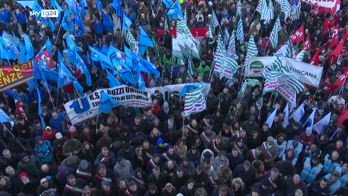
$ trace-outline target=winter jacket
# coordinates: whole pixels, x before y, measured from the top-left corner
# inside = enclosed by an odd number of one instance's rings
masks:
[[[45,162],[43,163],[51,162],[53,159],[53,149],[51,144],[52,143],[47,140],[44,140],[42,144],[36,144],[35,147],[35,151],[40,161]]]

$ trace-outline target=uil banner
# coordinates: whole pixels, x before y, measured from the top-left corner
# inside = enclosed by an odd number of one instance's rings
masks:
[[[22,84],[32,79],[33,77],[33,71],[34,73],[32,61],[25,62],[27,63],[11,66],[1,66],[0,69],[0,92],[2,92],[9,89]],[[34,60],[36,61],[34,62],[42,61],[46,66],[50,68],[54,68],[55,67],[53,59],[52,59],[50,54],[46,49],[42,54],[38,55]]]
[[[105,89],[101,89],[97,90],[90,94],[85,96],[68,102],[64,104],[64,107],[70,120],[72,124],[76,124],[83,121],[93,117],[99,114],[99,105],[101,98],[101,91],[106,92],[116,103],[113,107],[121,105],[136,107],[146,107],[151,105],[151,100],[150,93],[146,91],[142,91],[126,85],[122,85],[117,87]]]
[[[287,65],[291,73],[292,73],[297,76],[300,80],[302,82],[306,84],[311,86],[318,87],[321,79],[323,68],[306,63],[301,62],[293,59],[281,57],[280,60],[281,58],[282,63]],[[264,67],[272,64],[276,59],[276,57],[256,57],[252,58],[249,58],[247,65],[245,69],[245,76],[248,77],[262,77],[261,73]]]

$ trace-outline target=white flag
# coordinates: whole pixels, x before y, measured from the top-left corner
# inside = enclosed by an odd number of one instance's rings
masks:
[[[291,118],[293,119],[297,122],[301,122],[300,121],[304,115],[305,113],[304,107],[304,103],[302,103],[295,111],[290,117],[291,120]]]
[[[284,120],[282,124],[283,128],[286,128],[288,126],[289,122],[289,108],[288,104],[287,104],[284,109],[283,114],[284,112]]]
[[[317,109],[318,108],[314,108],[312,112],[308,118],[305,122],[302,127],[306,129],[308,126],[312,131],[313,127],[314,121],[314,116]]]
[[[313,130],[314,130],[320,135],[324,132],[330,121],[331,117],[331,112],[330,112],[313,126]]]
[[[272,113],[270,114],[265,123],[266,124],[270,127],[268,128],[271,128],[276,114],[278,108],[276,107]]]

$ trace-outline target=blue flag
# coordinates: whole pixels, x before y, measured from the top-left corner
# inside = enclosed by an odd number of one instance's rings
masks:
[[[38,114],[40,118],[41,122],[41,126],[43,130],[46,126],[43,115],[42,110],[41,101],[41,97],[40,92],[37,88],[37,98],[38,110]]]
[[[75,0],[65,0],[66,4],[69,6],[70,10],[72,10],[75,14],[77,10],[77,6]]]
[[[160,72],[159,72],[154,64],[140,57],[140,62],[141,66],[139,66],[139,68],[140,70],[150,74],[154,74],[158,79],[160,76]]]
[[[2,123],[11,122],[13,120],[3,111],[4,110],[0,108],[0,123]]]
[[[16,46],[16,45],[12,40],[10,36],[4,31],[3,32],[1,39],[0,37],[0,42],[1,58],[6,59],[17,59],[20,52],[19,51]]]
[[[122,80],[123,81],[128,84],[134,85],[136,83],[134,79],[134,77],[130,71],[126,71],[121,73],[120,72],[120,76]]]
[[[111,60],[107,58],[107,56],[96,49],[90,46],[89,45],[89,49],[91,53],[90,54],[91,59],[94,61],[100,61],[101,63],[103,62],[109,65],[113,64],[109,61]]]
[[[167,9],[168,9],[174,6],[174,4],[172,0],[162,0],[162,1],[165,5]]]
[[[142,76],[140,71],[138,70],[136,75],[137,75],[138,88],[141,90],[145,90],[145,83]]]
[[[86,82],[88,86],[91,86],[92,84],[91,76],[89,70],[88,70],[86,65],[85,63],[81,57],[77,52],[76,55],[76,64],[75,66],[79,69],[80,69],[83,74],[84,74],[86,78]]]
[[[123,32],[126,32],[130,27],[132,23],[132,22],[127,16],[124,12],[123,14],[122,29]]]
[[[112,5],[112,6],[115,10],[118,17],[119,17],[123,16],[123,12],[121,8],[121,0],[113,0]]]
[[[100,0],[96,0],[96,6],[99,12],[102,12],[102,4]]]
[[[154,44],[152,40],[143,29],[143,28],[139,26],[140,30],[139,39],[139,52],[142,56],[145,53],[146,47],[154,47]]]
[[[14,100],[21,101],[21,100],[18,93],[15,91],[10,89],[5,91],[4,91],[7,95],[11,96]]]
[[[107,70],[106,69],[108,80],[109,78],[109,87],[111,88],[116,87],[121,85],[118,79],[111,73]]]
[[[179,1],[176,1],[172,7],[170,8],[169,9],[169,10],[167,14],[169,18],[169,19],[173,20],[171,19],[178,19],[183,18],[183,15],[181,7],[179,3]]]
[[[29,61],[30,59],[30,58],[26,50],[26,48],[24,44],[23,43],[19,43],[19,47],[20,55],[19,63],[22,64]]]
[[[76,45],[76,44],[73,40],[71,36],[72,35],[67,34],[66,37],[66,43],[69,50],[72,50],[72,52],[78,52],[82,51],[82,49]]]
[[[74,30],[74,24],[71,18],[70,14],[70,10],[66,9],[62,20],[61,22],[61,26],[65,29],[64,30],[71,32],[75,31]]]
[[[29,57],[29,58],[33,58],[34,56],[34,48],[28,35],[24,34],[22,35],[24,40],[24,41],[27,54]]]
[[[102,15],[102,21],[104,28],[105,31],[108,32],[112,32],[113,30],[113,22],[110,16],[107,14],[103,12]]]
[[[116,104],[116,101],[111,97],[103,90],[102,90],[100,94],[101,94],[101,97],[99,105],[99,112],[108,113],[109,113]]]

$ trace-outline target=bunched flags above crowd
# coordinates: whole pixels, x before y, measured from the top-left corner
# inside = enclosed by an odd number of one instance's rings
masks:
[[[242,19],[241,17],[238,21],[237,25],[237,29],[236,36],[237,40],[241,42],[242,44],[244,41],[244,35],[243,24]]]
[[[281,26],[279,17],[278,17],[274,25],[270,35],[269,38],[271,45],[274,48],[276,48],[278,44],[278,34],[281,29]]]

